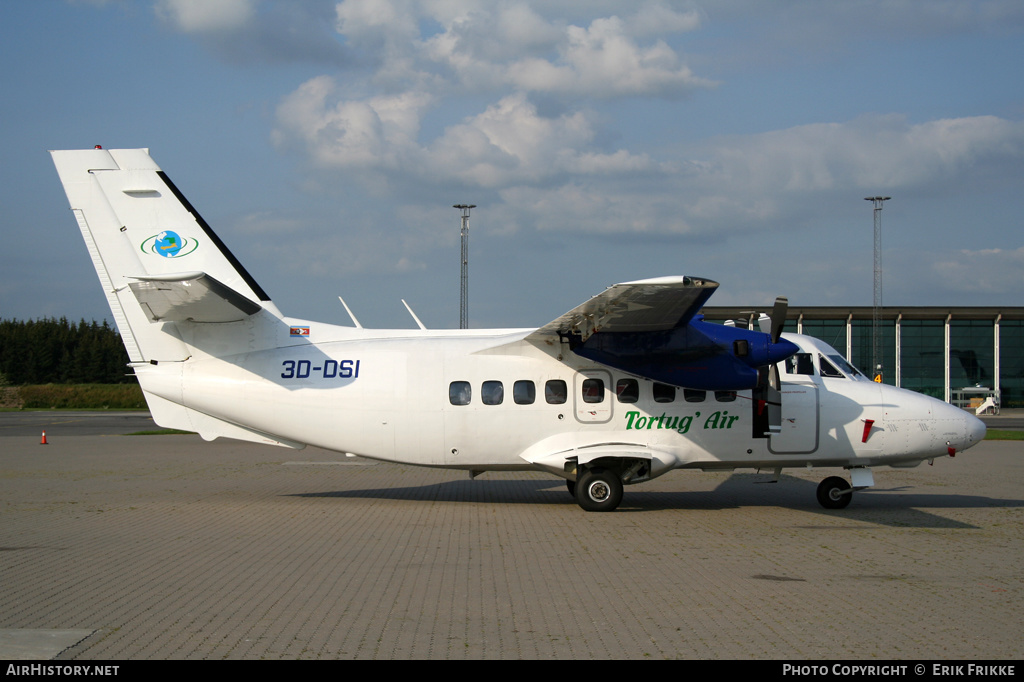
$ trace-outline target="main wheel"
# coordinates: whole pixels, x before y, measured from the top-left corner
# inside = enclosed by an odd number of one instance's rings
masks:
[[[571,496],[575,497],[576,481],[566,479],[566,484],[568,491]]]
[[[842,509],[849,505],[852,498],[852,493],[848,492],[852,486],[843,478],[834,476],[824,479],[819,485],[817,489],[817,499],[820,505],[827,509]]]
[[[578,504],[586,511],[612,511],[620,504],[623,494],[623,485],[617,474],[606,470],[588,470],[578,477],[575,488],[575,496]]]

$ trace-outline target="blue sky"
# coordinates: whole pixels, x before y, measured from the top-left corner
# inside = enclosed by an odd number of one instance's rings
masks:
[[[288,316],[349,324],[336,296],[343,296],[365,326],[414,326],[399,300],[404,297],[429,327],[458,326],[459,216],[452,203],[473,203],[470,248],[470,322],[473,327],[539,326],[616,282],[675,274],[704,276],[722,283],[711,304],[770,306],[776,295],[787,295],[792,305],[871,305],[873,216],[865,196],[892,195],[884,210],[884,302],[888,305],[1022,305],[1024,298],[1024,5],[1017,0],[815,2],[811,0],[636,1],[410,0],[272,2],[268,0],[44,1],[0,3],[3,160],[0,318],[110,318],[46,149],[145,147]]]

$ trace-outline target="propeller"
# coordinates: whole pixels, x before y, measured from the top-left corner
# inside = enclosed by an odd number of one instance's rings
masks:
[[[758,367],[758,384],[753,395],[756,401],[755,437],[767,437],[772,434],[781,432],[781,382],[777,362]],[[779,343],[788,311],[788,298],[780,296],[776,298],[770,317],[763,315],[758,320],[759,327],[762,332],[770,335],[770,341],[772,345]],[[769,347],[769,357],[773,353]]]
[[[758,320],[759,329],[763,333],[770,335],[772,344],[779,342],[785,322],[788,309],[788,297],[776,297],[771,316],[762,313]]]

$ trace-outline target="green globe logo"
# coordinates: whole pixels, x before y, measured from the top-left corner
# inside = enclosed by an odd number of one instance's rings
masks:
[[[176,233],[172,231],[164,231],[157,235],[154,245],[156,252],[161,255],[167,257],[173,257],[178,255],[182,248],[182,242],[180,236]]]
[[[150,237],[143,242],[140,247],[144,253],[153,253],[165,258],[175,258],[184,256],[195,251],[198,245],[197,240],[184,238],[174,231],[166,230]]]

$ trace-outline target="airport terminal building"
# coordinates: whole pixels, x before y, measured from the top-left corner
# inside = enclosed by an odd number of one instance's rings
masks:
[[[975,406],[991,394],[1001,407],[1024,407],[1024,307],[885,307],[881,309],[879,354],[883,382],[920,392],[965,407]],[[790,307],[784,331],[800,333],[819,338],[837,349],[849,362],[869,376],[876,374],[871,371],[873,347],[873,307]],[[708,323],[735,320],[738,326],[755,325],[759,313],[751,313],[752,308],[708,306],[702,311]]]

